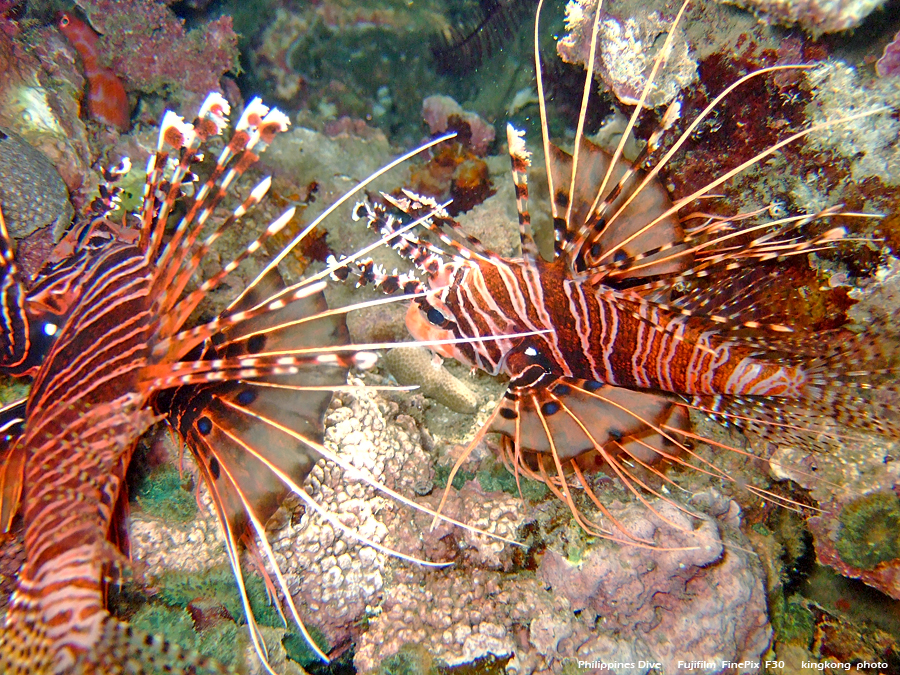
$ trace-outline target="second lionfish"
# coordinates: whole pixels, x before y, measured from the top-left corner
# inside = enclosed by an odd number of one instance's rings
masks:
[[[727,482],[737,479],[695,449],[694,442],[709,440],[691,430],[690,413],[695,411],[773,441],[821,452],[848,439],[852,429],[893,439],[900,437],[900,419],[880,395],[896,393],[896,345],[875,326],[861,336],[840,330],[810,333],[767,301],[767,293],[784,260],[835,247],[849,235],[843,226],[821,226],[836,217],[872,218],[831,208],[819,213],[777,217],[765,209],[749,213],[709,214],[702,204],[722,184],[817,129],[809,128],[793,133],[675,202],[659,181],[660,172],[723,101],[753,79],[801,66],[775,65],[748,73],[723,90],[691,121],[659,160],[654,157],[681,111],[676,100],[635,160],[627,162],[622,153],[671,47],[686,1],[667,33],[619,145],[608,152],[587,139],[584,132],[601,12],[595,7],[584,92],[572,152],[550,143],[540,57],[535,46],[535,62],[554,239],[553,259],[542,259],[530,228],[527,175],[531,160],[520,131],[507,127],[519,219],[522,257],[504,258],[483,246],[431,199],[406,191],[361,204],[356,213],[428,278],[427,286],[410,275],[389,275],[369,261],[351,266],[361,281],[419,296],[410,303],[405,323],[416,339],[429,341],[440,354],[494,375],[506,375],[510,382],[488,419],[452,469],[456,473],[488,431],[499,432],[502,461],[516,474],[541,481],[568,506],[580,526],[590,534],[637,546],[658,546],[621,524],[600,498],[590,474],[601,470],[621,483],[644,506],[675,529],[684,530],[653,506],[660,499],[685,512],[667,488],[678,484],[658,467],[667,464],[692,469]],[[441,243],[405,232],[410,217],[420,219]],[[799,504],[768,490],[746,485],[759,497],[794,508]],[[818,125],[819,129],[881,112],[869,110]],[[710,440],[714,448],[755,456],[745,450]],[[592,519],[583,508],[591,502],[603,514]]]

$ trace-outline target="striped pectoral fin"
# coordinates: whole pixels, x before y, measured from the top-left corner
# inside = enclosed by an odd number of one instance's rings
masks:
[[[643,188],[640,197],[618,212],[634,190],[628,186],[617,190],[617,184],[632,168],[628,162],[620,159],[610,173],[611,155],[597,145],[582,137],[577,159],[576,178],[572,183],[573,156],[551,144],[551,167],[553,180],[555,208],[560,215],[570,214],[567,220],[567,240],[578,249],[571,251],[573,258],[583,261],[588,266],[610,263],[622,256],[635,257],[649,251],[669,246],[683,239],[683,231],[675,216],[660,217],[672,206],[664,187],[654,180]],[[634,276],[647,276],[678,271],[685,265],[682,261],[669,258],[667,262],[642,268]],[[605,206],[607,214],[617,213],[616,219],[607,225],[603,220],[594,225],[592,215]],[[632,185],[639,185],[643,179],[644,173],[636,170],[630,180]],[[609,259],[603,259],[603,254],[615,248],[622,253]],[[604,194],[598,199],[597,191],[609,172]],[[649,260],[666,257],[673,252],[652,255]]]
[[[306,371],[303,385],[296,383],[298,374],[271,376],[264,382],[239,381],[181,387],[168,402],[158,404],[167,405],[189,447],[208,468],[214,478],[224,470],[232,483],[239,486],[242,498],[225,512],[230,521],[236,522],[243,517],[248,504],[264,522],[276,508],[286,490],[285,477],[300,485],[319,456],[306,441],[316,444],[321,442],[323,434],[322,419],[332,396],[334,379],[327,371],[331,369],[311,363],[299,369]]]
[[[167,346],[169,352],[183,358],[202,341],[211,340],[216,357],[234,360],[243,356],[273,360],[282,356],[297,356],[303,360],[312,354],[341,351],[337,347],[348,344],[349,338],[343,312],[330,313],[321,290],[324,282],[313,284],[299,284],[286,289],[277,270],[273,270],[264,275],[219,317],[208,323],[175,335]],[[334,384],[343,384],[346,379],[339,375]]]
[[[643,438],[656,433],[671,414],[675,404],[664,396],[573,378],[559,378],[550,386],[522,391],[510,390],[499,414],[494,421],[493,430],[513,438],[520,451],[531,454],[549,453],[555,451],[560,460],[564,462],[615,443],[635,438]]]
[[[252,294],[242,299],[242,304],[247,303],[247,318],[236,322],[223,331],[226,338],[232,341],[246,340],[238,350],[227,348],[225,353],[230,357],[245,353],[289,353],[293,350],[319,349],[350,343],[343,313],[328,314],[324,296],[313,287],[309,287],[272,295],[266,300],[256,300]],[[341,384],[345,383],[345,377],[338,375]],[[264,311],[254,311],[253,307],[264,308]]]
[[[316,448],[323,438],[322,420],[337,382],[345,382],[346,370],[342,365],[324,365],[313,361],[289,374],[267,376],[264,381],[239,381],[182,387],[167,399],[161,398],[178,422],[178,428],[198,462],[204,480],[209,487],[218,519],[225,530],[227,551],[243,601],[251,639],[258,654],[265,660],[265,645],[249,604],[239,557],[239,540],[246,535],[258,537],[261,552],[269,562],[274,575],[269,584],[280,589],[294,622],[314,645],[303,624],[265,534],[265,525],[289,490],[296,492],[319,457]]]
[[[524,388],[520,391],[511,390],[495,418],[492,429],[507,435],[504,452],[515,471],[544,482],[553,493],[567,504],[577,522],[590,534],[618,541],[652,547],[657,544],[632,532],[613,515],[594,492],[584,474],[584,470],[602,470],[617,478],[630,492],[661,520],[678,529],[684,528],[668,519],[649,502],[644,493],[667,499],[647,481],[637,464],[658,476],[664,475],[652,465],[661,458],[674,459],[683,445],[679,430],[687,429],[688,419],[684,408],[663,395],[626,389],[573,378],[560,378],[547,386]],[[581,487],[613,528],[587,517],[576,504],[569,484],[573,480]]]
[[[667,408],[661,405],[659,418],[645,424],[643,428],[617,441],[615,454],[628,458],[635,463],[647,468],[664,461],[681,461],[676,458],[684,448],[685,436],[678,431],[689,431],[690,421],[687,410],[684,406],[673,403],[662,397],[656,397],[669,404]],[[608,460],[603,453],[594,451],[580,455],[576,460],[583,470],[605,469]],[[644,396],[654,396],[647,394],[640,394]]]

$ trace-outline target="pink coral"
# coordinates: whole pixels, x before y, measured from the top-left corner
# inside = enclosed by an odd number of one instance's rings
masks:
[[[456,117],[469,126],[471,134],[470,146],[478,155],[484,155],[488,147],[495,139],[495,128],[473,112],[466,111],[451,97],[440,95],[424,98],[422,110],[423,118],[428,125],[432,134],[442,133],[452,126],[451,117]]]
[[[183,107],[191,108],[193,100],[198,102],[210,91],[221,91],[219,80],[223,74],[237,68],[238,48],[231,18],[226,16],[189,31],[185,30],[184,23],[164,3],[132,0],[81,0],[78,4],[85,13],[92,27],[101,34],[100,51],[108,66],[125,79],[127,89],[150,93],[164,93],[178,99]]]
[[[876,63],[876,72],[881,77],[900,76],[900,31],[898,31],[892,42],[885,47],[882,57]]]
[[[757,661],[768,647],[772,632],[767,619],[764,572],[739,529],[740,511],[735,503],[711,490],[696,495],[694,504],[707,513],[694,522],[670,504],[658,503],[653,507],[686,530],[665,529],[641,504],[609,505],[616,518],[662,548],[625,547],[606,541],[589,542],[580,553],[570,546],[571,561],[552,543],[542,557],[536,573],[504,565],[505,550],[493,561],[481,553],[456,560],[455,568],[428,571],[408,566],[395,569],[384,595],[380,615],[370,618],[368,631],[359,640],[354,662],[360,672],[370,671],[409,641],[424,646],[434,656],[455,667],[491,655],[508,660],[506,670],[521,675],[561,675],[571,662],[592,661],[607,663],[611,672],[647,675],[651,672],[680,673],[719,673],[721,661]],[[479,494],[467,485],[458,494],[461,510],[492,502],[491,511],[505,512],[501,500],[509,496],[511,505],[520,500],[509,495]],[[460,543],[446,527],[441,540],[448,545]],[[703,659],[714,666],[692,668],[687,662]],[[611,667],[613,662],[634,663],[634,667]],[[448,560],[449,550],[429,557]],[[514,527],[520,520],[515,515],[507,524]]]

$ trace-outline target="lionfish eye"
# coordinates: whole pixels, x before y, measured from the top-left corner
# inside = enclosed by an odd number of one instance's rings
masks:
[[[429,322],[433,325],[440,327],[445,323],[446,319],[444,315],[437,309],[431,306],[426,313],[426,317]]]

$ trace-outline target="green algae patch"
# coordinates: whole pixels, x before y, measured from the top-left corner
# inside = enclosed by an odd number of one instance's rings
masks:
[[[881,563],[900,558],[900,499],[893,492],[885,491],[865,495],[843,507],[839,516],[840,526],[835,544],[836,550],[844,562],[859,569],[871,570]]]
[[[241,642],[244,631],[231,621],[220,621],[198,633],[190,613],[186,609],[167,607],[155,603],[143,607],[133,616],[130,623],[136,628],[150,634],[163,636],[167,640],[185,649],[191,649],[226,666],[237,666],[243,651],[234,647]]]
[[[306,669],[321,662],[319,657],[311,648],[302,634],[298,633],[289,633],[282,639],[282,645],[288,658],[293,661],[299,664]],[[310,635],[322,651],[327,653],[331,648],[324,634],[314,626],[306,625]]]
[[[590,669],[579,667],[577,659],[565,658],[562,662],[561,675],[580,675],[591,672]]]
[[[155,592],[150,603],[140,607],[129,622],[148,632],[161,635],[182,647],[195,650],[226,665],[239,666],[238,658],[242,658],[243,648],[235,649],[234,644],[245,645],[247,641],[246,619],[238,590],[230,566],[222,565],[195,574],[167,572],[153,579]],[[280,616],[270,601],[262,577],[244,570],[245,584],[253,613],[259,625],[271,628],[284,628]],[[310,648],[301,634],[288,632],[281,641],[287,657],[306,668],[319,664],[319,658]],[[311,636],[326,654],[331,648],[324,634],[313,626],[308,626]],[[131,602],[140,601],[136,595],[130,595]]]
[[[807,650],[812,643],[815,631],[815,618],[800,597],[785,598],[782,594],[778,594],[770,599],[770,612],[772,625],[779,643],[787,643],[801,645]]]
[[[201,598],[220,603],[236,621],[245,621],[243,607],[237,586],[230,566],[221,565],[196,574],[167,572],[156,578],[156,584],[159,588],[158,599],[169,606],[185,608]],[[257,621],[261,625],[271,627],[283,627],[280,616],[269,601],[264,582],[258,574],[249,574],[245,571],[244,575],[245,585],[252,610]]]
[[[18,379],[6,376],[0,377],[0,405],[6,405],[20,399],[27,398],[30,390],[30,382],[24,382]]]
[[[502,463],[495,462],[488,467],[479,470],[476,476],[483,490],[487,492],[502,491],[519,497],[519,489],[521,485],[521,495],[526,501],[534,503],[543,499],[550,490],[541,482],[533,480],[521,475],[517,484],[516,476],[507,469]]]
[[[185,484],[177,468],[167,463],[154,469],[140,479],[135,487],[134,496],[142,511],[151,517],[160,519],[168,523],[187,523],[194,520],[198,512],[196,500],[191,486]]]
[[[521,496],[527,501],[533,503],[540,501],[550,492],[542,482],[530,479],[520,474],[518,485],[515,477],[502,463],[490,460],[481,463],[481,467],[475,472],[460,470],[454,475],[452,486],[459,491],[467,482],[477,479],[482,490],[486,492],[495,492],[500,491],[519,497],[519,486],[521,486]],[[435,472],[434,485],[439,488],[445,488],[452,467],[451,463],[435,466]]]
[[[435,474],[434,483],[437,488],[445,488],[452,468],[452,464],[446,464],[435,466]],[[459,470],[453,478],[452,485],[455,489],[459,490],[469,481],[474,479],[477,474],[463,470]]]
[[[420,644],[408,643],[402,645],[396,654],[387,658],[382,662],[377,670],[373,671],[375,675],[439,675],[440,671],[434,659],[428,650]]]

